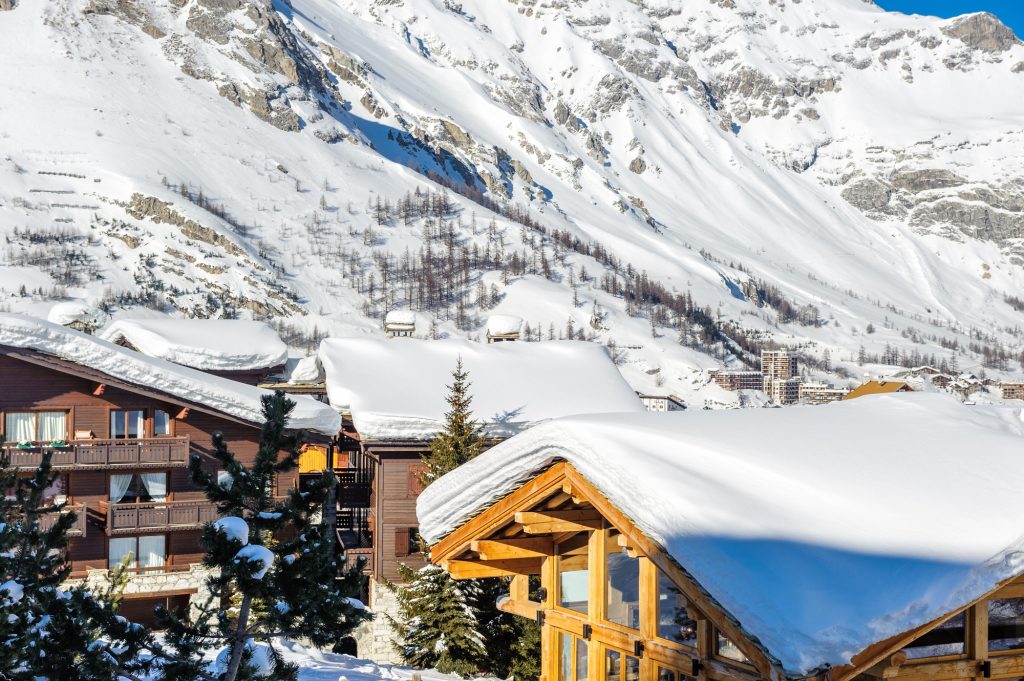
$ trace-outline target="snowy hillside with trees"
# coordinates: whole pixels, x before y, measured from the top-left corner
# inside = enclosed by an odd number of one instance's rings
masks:
[[[944,20],[887,13],[862,0],[805,0],[801,3],[572,0],[565,2],[384,0],[21,0],[0,15],[7,93],[0,105],[0,232],[4,237],[0,306],[43,316],[60,300],[113,316],[247,317],[272,320],[295,350],[310,350],[323,335],[378,334],[389,309],[414,310],[418,336],[480,338],[490,314],[518,315],[529,339],[573,337],[605,343],[635,390],[678,394],[695,406],[735,404],[737,396],[708,383],[704,368],[753,364],[765,343],[790,347],[813,378],[849,383],[893,365],[949,364],[994,375],[1021,373],[1024,220],[1023,133],[1024,45],[989,14]]]

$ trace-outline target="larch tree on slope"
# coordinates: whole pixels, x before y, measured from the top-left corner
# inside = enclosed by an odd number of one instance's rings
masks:
[[[34,681],[38,679],[89,679],[95,681],[113,681],[120,678],[135,679],[146,671],[149,663],[139,654],[152,643],[148,631],[116,615],[116,604],[119,600],[114,581],[105,592],[94,594],[81,587],[61,588],[71,571],[63,556],[76,515],[46,501],[45,494],[58,477],[52,473],[50,452],[45,452],[41,463],[30,476],[19,476],[7,460],[0,462],[0,486],[8,493],[0,499],[0,679],[7,681]]]
[[[158,616],[167,628],[161,653],[165,660],[157,678],[161,681],[180,681],[213,678],[223,681],[239,681],[257,678],[287,681],[296,679],[297,670],[284,662],[271,644],[276,637],[300,634],[318,647],[331,647],[371,616],[357,599],[362,585],[361,565],[341,572],[333,544],[335,538],[326,534],[315,518],[336,478],[330,470],[301,490],[291,490],[287,499],[274,497],[275,476],[297,469],[303,434],[286,429],[294,403],[281,392],[263,398],[264,418],[257,455],[251,468],[244,465],[228,449],[220,432],[213,435],[214,456],[228,476],[222,480],[204,468],[202,459],[194,453],[189,464],[193,480],[217,506],[222,518],[205,528],[202,540],[207,552],[203,564],[216,570],[208,582],[213,598],[190,623],[163,609],[158,609]],[[201,654],[220,648],[216,677],[209,676]],[[233,595],[238,609],[229,615],[227,603]]]
[[[406,663],[418,667],[462,674],[487,673],[503,678],[514,676],[517,681],[528,681],[539,676],[539,631],[535,622],[499,611],[496,606],[497,598],[508,592],[508,579],[453,580],[440,566],[428,565],[418,571],[401,564],[398,571],[405,585],[388,585],[398,600],[398,616],[386,616],[399,637],[394,645]],[[425,486],[480,454],[483,449],[482,431],[472,416],[469,375],[459,357],[446,398],[450,410],[445,414],[445,427],[431,443],[429,452],[423,456],[424,469],[419,480]]]

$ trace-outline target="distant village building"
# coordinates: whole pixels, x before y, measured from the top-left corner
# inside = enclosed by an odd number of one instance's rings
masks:
[[[786,380],[798,376],[798,359],[785,350],[762,350],[761,357],[761,372],[766,380],[771,379],[779,379]]]
[[[523,324],[522,318],[510,315],[493,315],[487,319],[486,330],[486,339],[487,343],[492,343],[508,341],[516,341],[520,339],[520,335]]]
[[[831,384],[817,383],[801,383],[799,387],[798,398],[800,402],[812,405],[818,405],[843,399],[849,393],[849,389],[839,388]]]
[[[1024,400],[1024,382],[1004,382],[1001,386],[1002,395],[1003,399],[1017,399]]]
[[[764,377],[760,372],[754,371],[740,371],[710,370],[709,374],[712,380],[723,389],[731,391],[744,390],[763,390],[764,384]]]
[[[390,310],[385,317],[384,328],[385,334],[389,337],[408,337],[412,336],[416,328],[416,316],[413,311],[405,310]]]
[[[766,376],[764,380],[765,385],[764,390],[773,401],[778,404],[785,405],[796,403],[799,399],[801,382],[801,378],[790,378],[786,379],[776,378],[770,378]]]
[[[851,390],[843,399],[847,400],[853,399],[869,395],[908,392],[913,392],[913,388],[905,381],[883,380],[871,380]]]
[[[429,486],[418,503],[421,532],[433,560],[458,580],[494,577],[510,579],[509,595],[498,600],[501,610],[541,623],[541,677],[549,680],[654,681],[964,681],[1020,679],[1024,663],[1024,567],[1019,560],[1019,482],[1024,476],[1020,435],[1001,428],[998,419],[979,419],[948,395],[920,394],[909,397],[915,409],[902,410],[892,396],[823,410],[695,411],[670,420],[647,414],[607,417],[570,417],[545,424],[496,447]]]
[[[684,411],[686,406],[682,399],[674,395],[648,395],[638,393],[640,399],[647,411],[652,412],[661,412]]]
[[[339,489],[338,531],[350,563],[363,557],[369,582],[367,599],[377,617],[357,635],[358,655],[384,662],[398,661],[385,615],[397,605],[384,583],[399,580],[398,566],[401,562],[417,569],[426,563],[420,551],[416,501],[422,489],[418,475],[423,469],[422,458],[444,423],[446,386],[452,383],[451,373],[460,357],[471,382],[473,416],[482,427],[486,446],[491,446],[539,422],[566,415],[584,413],[643,412],[643,406],[600,344],[573,341],[478,343],[457,339],[392,342],[369,338],[330,338],[322,342],[319,354],[331,405],[343,415],[345,469],[336,471],[343,481]]]

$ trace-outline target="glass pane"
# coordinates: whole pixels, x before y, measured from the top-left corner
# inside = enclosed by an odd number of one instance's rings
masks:
[[[132,559],[128,566],[130,568],[136,567],[136,562],[135,558],[136,550],[136,540],[134,537],[112,538],[109,540],[108,563],[109,568],[116,568],[128,554],[132,554]]]
[[[5,430],[4,434],[6,442],[32,442],[36,441],[36,421],[35,414],[30,412],[8,412],[5,416]]]
[[[606,537],[605,552],[607,580],[606,599],[606,616],[608,621],[634,629],[639,629],[639,559],[629,557],[624,548],[618,547],[618,535],[608,531]]]
[[[143,568],[151,568],[162,567],[165,562],[165,535],[139,536],[139,565]]]
[[[41,442],[48,443],[61,441],[65,441],[67,436],[66,426],[67,424],[67,413],[63,411],[56,412],[41,412],[38,414],[39,422],[39,438]]]
[[[909,659],[915,659],[955,655],[961,655],[965,653],[965,613],[961,613],[914,641],[903,650]]]
[[[993,599],[988,603],[989,621],[988,637],[990,651],[997,651],[1014,650],[1024,648],[1024,599],[1019,598],[1011,599]]]
[[[161,410],[155,410],[154,415],[154,436],[166,436],[170,435],[170,416],[168,412]]]
[[[605,663],[605,673],[604,677],[605,681],[621,681],[621,654],[613,650],[606,650]]]
[[[658,581],[658,601],[657,605],[658,629],[658,637],[695,648],[697,644],[697,624],[689,615],[687,609],[687,601],[679,589],[667,575],[659,570]]]
[[[565,633],[559,633],[559,681],[572,681],[572,663],[573,659],[572,642],[572,635]]]
[[[719,656],[731,660],[743,663],[749,663],[749,660],[730,639],[719,633],[717,635],[717,652]]]
[[[119,411],[112,411],[110,415],[111,420],[110,425],[110,438],[121,438],[125,437],[125,418],[126,416],[125,412]]]
[[[167,496],[167,477],[166,473],[141,473],[139,477],[141,484],[140,497],[140,501],[165,501]]]
[[[127,438],[139,438],[143,436],[144,432],[144,413],[141,411],[127,411],[128,419],[128,429]]]
[[[640,665],[638,657],[626,656],[625,661],[625,676],[624,681],[639,681],[640,675]]]
[[[587,681],[588,675],[588,642],[581,639],[576,639],[575,654],[575,659],[576,681]]]
[[[558,568],[559,576],[559,606],[584,614],[588,614],[588,601],[589,579],[587,547],[588,534],[581,534],[559,546]]]
[[[668,669],[659,667],[658,672],[658,681],[676,681],[675,674],[673,670]]]

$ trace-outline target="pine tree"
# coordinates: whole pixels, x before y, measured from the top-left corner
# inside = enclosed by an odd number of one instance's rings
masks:
[[[469,392],[471,384],[460,356],[452,374],[453,382],[448,388],[446,399],[450,409],[445,416],[445,427],[431,443],[429,452],[423,456],[424,470],[420,477],[420,481],[424,486],[478,455],[482,450],[482,441],[480,428],[472,418],[471,404],[472,398]]]
[[[69,530],[77,520],[74,512],[64,512],[63,505],[49,505],[44,500],[44,492],[58,477],[51,472],[50,455],[48,451],[31,477],[18,476],[6,460],[0,462],[0,486],[9,492],[0,501],[0,668],[0,678],[11,681],[68,678],[69,670],[75,670],[76,678],[100,681],[134,677],[148,668],[148,662],[140,659],[140,652],[150,644],[149,633],[117,616],[115,607],[108,599],[116,597],[124,581],[116,570],[106,593],[92,594],[81,586],[64,590],[61,586],[70,573],[70,567],[64,560]]]
[[[223,482],[204,468],[200,455],[194,454],[188,463],[194,481],[217,506],[222,518],[204,529],[202,541],[207,551],[203,564],[216,570],[207,582],[213,597],[190,624],[162,608],[157,614],[167,629],[162,653],[168,660],[157,677],[161,681],[180,681],[204,677],[200,654],[227,643],[219,659],[223,664],[221,681],[240,681],[255,678],[257,658],[271,656],[273,669],[261,668],[259,677],[282,681],[295,679],[296,669],[284,663],[271,645],[275,638],[298,632],[319,648],[336,644],[369,616],[356,599],[362,587],[361,565],[341,573],[334,551],[334,537],[313,521],[335,480],[331,470],[281,501],[273,496],[276,476],[296,470],[303,433],[287,430],[288,419],[296,404],[279,391],[263,398],[264,422],[254,463],[247,468],[228,449],[221,433],[213,433],[214,456],[229,478]],[[232,617],[219,605],[239,593],[236,616]]]

